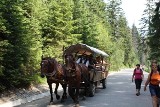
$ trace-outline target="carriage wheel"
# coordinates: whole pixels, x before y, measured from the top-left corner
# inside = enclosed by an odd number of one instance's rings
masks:
[[[89,87],[89,91],[88,89],[89,93],[89,97],[93,97],[95,93],[96,88],[94,83],[91,83]]]
[[[104,90],[106,87],[106,78],[104,79],[102,79],[102,86]]]

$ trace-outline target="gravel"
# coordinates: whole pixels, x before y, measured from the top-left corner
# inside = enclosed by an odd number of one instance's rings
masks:
[[[20,88],[22,89],[9,90],[2,93],[0,93],[0,104],[2,104],[10,101],[14,101],[19,99],[23,99],[28,97],[36,95],[50,91],[49,90],[48,85],[46,84],[42,84],[40,85],[36,85],[32,86],[28,89]]]

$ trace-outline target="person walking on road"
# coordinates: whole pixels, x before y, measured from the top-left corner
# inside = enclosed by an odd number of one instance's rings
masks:
[[[158,70],[158,66],[157,62],[152,62],[151,67],[151,72],[149,74],[144,87],[144,91],[146,91],[146,88],[149,83],[149,88],[152,99],[152,101],[153,107],[159,107],[158,100],[160,97],[160,86],[159,88],[160,80],[160,74]]]
[[[143,80],[144,76],[143,74],[143,70],[140,68],[140,64],[137,64],[136,67],[133,72],[132,79],[132,83],[135,79],[136,91],[136,95],[139,96],[140,94],[141,84]]]

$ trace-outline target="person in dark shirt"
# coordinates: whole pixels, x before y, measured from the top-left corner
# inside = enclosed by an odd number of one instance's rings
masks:
[[[89,61],[88,68],[91,69],[95,69],[96,60],[94,58],[92,54],[88,56],[88,63]]]

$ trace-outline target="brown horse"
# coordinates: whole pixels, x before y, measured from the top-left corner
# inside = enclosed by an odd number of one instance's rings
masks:
[[[68,84],[68,92],[71,97],[72,98],[74,102],[76,107],[79,106],[79,98],[78,100],[79,94],[79,89],[80,89],[82,84],[81,84],[83,81],[85,88],[85,94],[86,96],[86,92],[88,85],[89,87],[89,72],[87,67],[83,64],[77,64],[74,59],[72,55],[65,55],[65,66],[67,78]]]
[[[58,99],[59,101],[60,97],[58,94],[57,90],[59,86],[59,82],[62,86],[63,90],[63,94],[61,99],[62,103],[67,97],[66,88],[67,88],[67,84],[65,82],[65,73],[62,65],[57,62],[56,59],[52,58],[48,58],[48,57],[46,58],[42,58],[41,65],[40,63],[41,67],[41,77],[44,78],[42,77],[46,76],[48,85],[49,85],[50,93],[51,96],[50,103],[53,103],[53,97],[52,93],[53,93],[52,87],[52,83],[55,83],[56,85],[54,93],[55,93],[56,97],[57,101]]]

